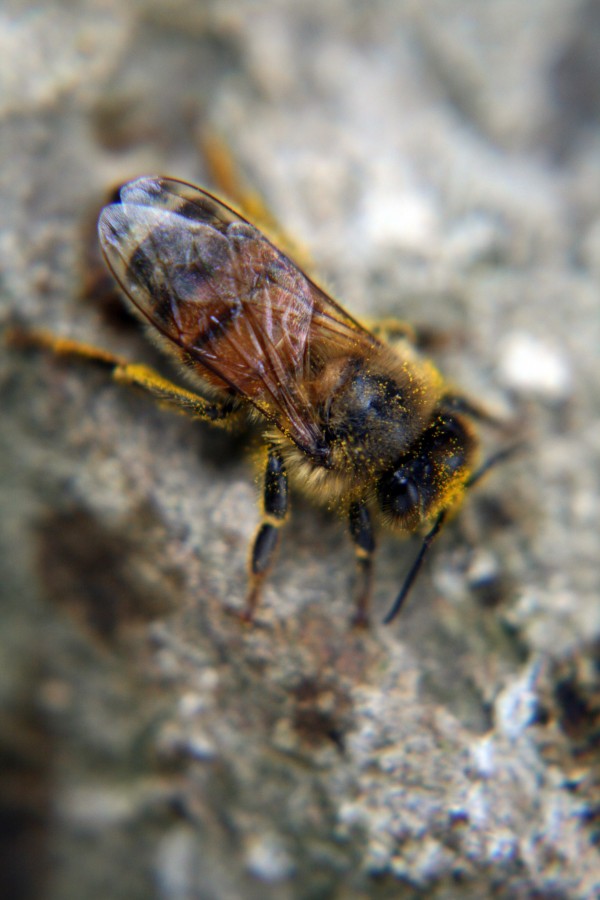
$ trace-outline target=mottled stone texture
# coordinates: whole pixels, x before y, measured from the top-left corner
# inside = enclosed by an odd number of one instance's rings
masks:
[[[247,545],[257,520],[253,438],[222,434],[160,409],[138,393],[117,387],[95,366],[5,347],[1,353],[0,770],[2,884],[9,897],[58,900],[229,898],[591,898],[600,891],[600,703],[598,602],[600,329],[600,12],[594,0],[335,2],[53,2],[33,7],[8,2],[0,12],[0,297],[2,321],[40,325],[168,369],[120,307],[88,246],[101,198],[125,178],[158,172],[202,183],[206,177],[199,146],[209,129],[221,133],[279,218],[313,256],[316,269],[355,315],[401,316],[419,325],[444,371],[528,438],[525,453],[488,476],[441,538],[403,616],[388,629],[379,624],[416,549],[382,535],[371,632],[351,631],[353,559],[343,522],[297,498],[256,628],[243,627],[226,610],[243,602]],[[487,428],[484,442],[491,453],[506,436]]]

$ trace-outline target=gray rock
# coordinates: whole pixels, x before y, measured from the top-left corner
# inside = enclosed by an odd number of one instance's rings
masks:
[[[12,897],[85,898],[419,897],[588,898],[598,894],[599,551],[600,142],[598,78],[599,16],[594,2],[396,3],[142,2],[121,6],[90,0],[76,7],[56,1],[27,11],[1,13],[0,313],[4,324],[20,323],[88,341],[174,374],[122,312],[87,248],[104,191],[133,176],[160,172],[202,184],[207,178],[199,143],[211,130],[221,134],[282,223],[314,257],[315,268],[355,315],[404,317],[428,334],[443,372],[527,438],[527,450],[488,475],[441,537],[403,615],[387,629],[379,623],[398,588],[415,546],[381,535],[372,630],[351,630],[353,559],[343,522],[297,498],[256,627],[244,628],[225,610],[243,600],[247,546],[257,522],[257,493],[248,438],[216,433],[115,385],[96,366],[8,346],[2,353],[0,691],[4,883]],[[482,429],[488,453],[506,439],[501,431]]]

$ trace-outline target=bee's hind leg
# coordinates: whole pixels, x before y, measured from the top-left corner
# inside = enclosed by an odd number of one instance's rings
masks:
[[[253,541],[249,565],[250,571],[250,583],[242,618],[248,622],[252,621],[259,602],[264,581],[272,567],[279,544],[281,526],[285,523],[288,512],[288,481],[282,455],[276,447],[269,446],[264,478],[263,499],[263,515]]]
[[[135,385],[150,394],[159,401],[195,418],[221,425],[228,423],[236,413],[231,400],[211,401],[166,379],[149,366],[129,362],[124,358],[96,346],[68,338],[57,336],[43,330],[29,330],[22,328],[12,328],[6,338],[11,345],[43,349],[60,356],[80,357],[107,367],[113,379],[119,383]]]

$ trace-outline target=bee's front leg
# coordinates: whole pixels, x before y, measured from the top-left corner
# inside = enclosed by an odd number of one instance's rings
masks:
[[[264,480],[263,499],[263,511],[262,520],[255,535],[250,556],[250,586],[246,601],[246,606],[242,616],[245,621],[251,622],[259,602],[263,583],[273,564],[280,538],[279,530],[286,520],[288,511],[288,481],[282,455],[276,447],[269,446]]]
[[[363,502],[353,502],[349,509],[349,523],[350,533],[355,549],[358,575],[356,610],[352,622],[356,627],[366,627],[368,623],[369,608],[372,589],[373,558],[375,550],[375,541],[371,519],[367,505]]]

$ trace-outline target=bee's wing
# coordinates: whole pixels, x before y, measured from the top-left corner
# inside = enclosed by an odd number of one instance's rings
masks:
[[[98,222],[102,249],[116,280],[137,309],[160,333],[182,351],[186,363],[200,363],[208,382],[243,395],[308,454],[318,454],[324,440],[316,412],[305,387],[318,359],[351,353],[358,354],[377,343],[374,337],[323,292],[251,224],[207,192],[181,182],[162,178],[141,178],[121,188],[120,203],[105,207]]]

